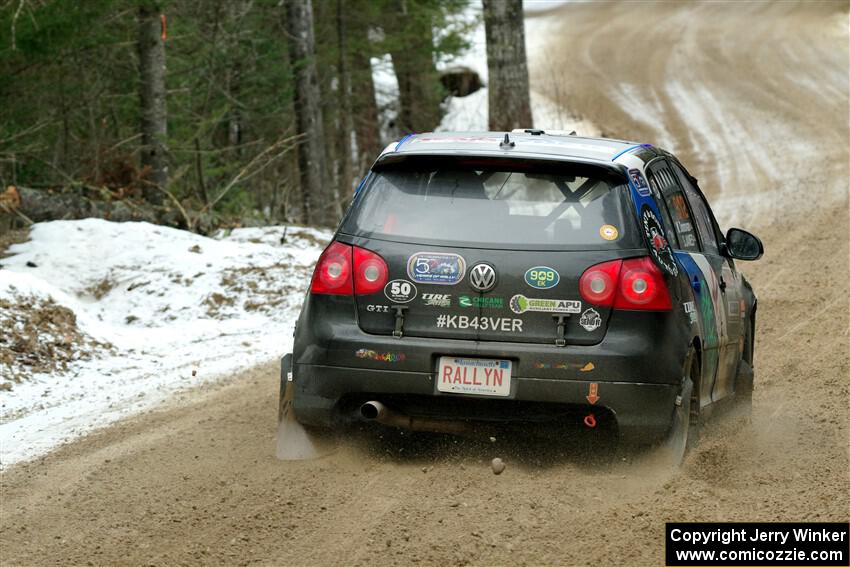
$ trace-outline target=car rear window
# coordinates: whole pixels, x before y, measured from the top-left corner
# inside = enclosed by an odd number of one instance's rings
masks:
[[[424,158],[407,160],[374,170],[368,183],[355,202],[342,228],[342,233],[405,242],[478,246],[511,249],[589,249],[628,248],[640,246],[630,217],[627,213],[625,178],[612,171],[600,167],[559,162],[537,162],[521,160],[451,159]]]

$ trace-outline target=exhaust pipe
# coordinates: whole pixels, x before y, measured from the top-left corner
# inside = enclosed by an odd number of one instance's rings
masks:
[[[431,432],[460,434],[469,432],[473,429],[470,423],[463,421],[456,421],[427,418],[415,418],[393,410],[378,401],[368,401],[360,407],[360,415],[367,420],[374,421],[383,425],[416,431],[427,431]]]

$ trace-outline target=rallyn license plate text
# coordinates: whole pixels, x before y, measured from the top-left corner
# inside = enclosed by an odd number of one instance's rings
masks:
[[[459,315],[441,315],[437,315],[436,324],[436,328],[459,329],[476,329],[485,331],[489,330],[507,332],[522,332],[523,321],[521,319],[506,317],[473,316]]]
[[[442,392],[496,396],[510,396],[511,369],[511,361],[505,360],[476,359],[453,357],[440,357],[438,367],[438,379],[437,384],[438,390]]]

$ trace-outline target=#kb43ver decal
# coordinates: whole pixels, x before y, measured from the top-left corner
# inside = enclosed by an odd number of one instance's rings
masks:
[[[507,332],[522,332],[523,321],[520,319],[505,317],[470,316],[462,315],[439,315],[436,320],[436,328],[459,329],[475,329],[485,331],[489,330]]]

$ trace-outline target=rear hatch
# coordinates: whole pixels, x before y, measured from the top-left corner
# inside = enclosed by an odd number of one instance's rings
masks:
[[[389,274],[383,293],[356,296],[359,325],[367,333],[392,334],[400,326],[404,336],[535,343],[595,344],[603,339],[611,310],[584,302],[579,291],[579,278],[590,266],[614,259],[645,254],[629,207],[625,176],[618,171],[592,164],[556,161],[408,155],[395,156],[378,164],[339,231],[354,244],[379,254],[387,263]]]

